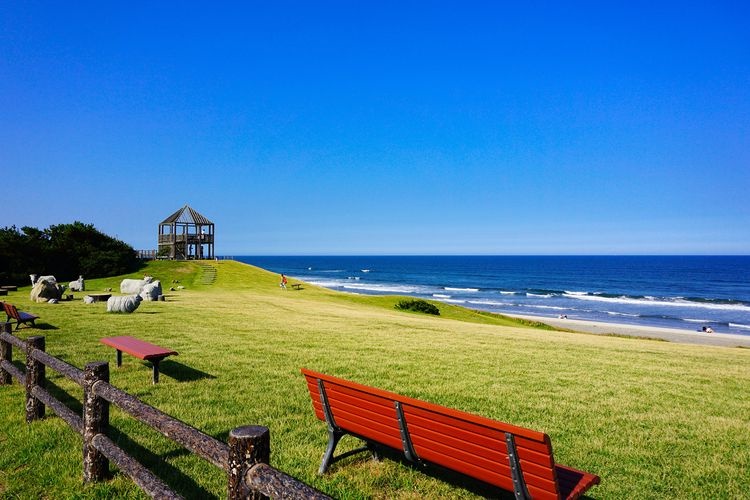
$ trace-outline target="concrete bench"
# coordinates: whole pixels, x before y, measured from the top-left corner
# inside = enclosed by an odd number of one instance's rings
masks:
[[[371,450],[377,456],[377,446],[383,446],[402,452],[409,461],[419,464],[436,466],[451,470],[496,487],[513,492],[516,498],[575,499],[600,482],[599,476],[555,463],[550,439],[547,434],[418,400],[308,370],[302,368],[317,418],[328,423],[329,441],[319,471],[322,475],[333,462],[358,451]],[[334,457],[334,451],[340,439],[347,434],[366,441],[366,447]]]
[[[122,363],[122,352],[125,352],[138,358],[143,360],[150,361],[153,366],[153,383],[156,384],[159,380],[159,365],[160,361],[169,356],[179,354],[175,351],[171,350],[128,336],[118,336],[99,339],[103,344],[115,348],[117,352],[116,363],[119,368]]]

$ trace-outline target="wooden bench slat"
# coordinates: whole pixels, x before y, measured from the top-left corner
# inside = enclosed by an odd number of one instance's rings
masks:
[[[467,452],[494,465],[489,465],[485,467],[501,467],[509,470],[507,448],[504,442],[495,449],[485,447],[471,441],[463,440],[458,437],[443,433],[433,433],[428,429],[415,426],[413,421],[409,421],[410,432],[417,454],[421,456],[423,454],[422,447],[439,450],[445,446],[450,448]],[[521,460],[523,474],[530,474],[554,482],[555,478],[554,469],[532,462]]]
[[[367,402],[360,405],[355,404],[354,400],[329,399],[329,403],[335,408],[334,414],[336,415],[342,410],[351,413],[361,413],[376,422],[382,425],[391,427],[395,432],[399,432],[395,419],[395,408],[390,417],[377,409],[373,410],[367,406]],[[321,420],[325,421],[325,416],[322,404],[318,402],[314,402],[316,409],[316,413]]]
[[[548,453],[550,449],[550,441],[548,436],[544,433],[535,432],[530,438],[527,438],[528,433],[518,434],[515,432],[519,427],[482,417],[482,420],[473,419],[471,420],[465,419],[460,416],[452,415],[433,410],[426,410],[422,408],[409,405],[405,407],[408,413],[451,426],[459,427],[470,432],[490,438],[505,441],[505,432],[510,432],[517,437],[516,442],[517,446],[533,449],[542,453]]]
[[[451,435],[457,438],[474,443],[487,449],[497,449],[507,454],[505,435],[493,429],[488,432],[481,432],[486,429],[468,426],[448,419],[435,417],[431,420],[421,413],[415,412],[409,407],[405,407],[405,415],[410,427],[417,426],[411,432],[418,432],[422,428],[428,428],[433,431],[446,435]],[[542,443],[516,438],[516,447],[528,461],[533,462],[552,470],[553,462],[550,456],[551,452],[550,448]]]
[[[485,471],[486,476],[492,476],[499,473],[511,477],[508,455],[497,453],[494,460],[469,452],[465,444],[461,444],[457,447],[447,445],[446,441],[436,441],[428,440],[411,432],[412,442],[417,455],[435,463],[452,468],[451,461],[458,460],[469,463]],[[528,463],[521,462],[521,467],[527,485],[534,485],[546,490],[556,492],[554,471]],[[494,484],[485,477],[476,478]],[[429,455],[433,459],[427,459]]]
[[[395,409],[388,414],[381,412],[379,408],[372,409],[367,403],[363,402],[359,405],[356,404],[356,400],[348,399],[341,399],[337,398],[328,400],[334,410],[334,415],[338,415],[339,411],[347,412],[349,414],[359,414],[368,419],[382,426],[390,429],[397,433],[399,432],[397,425],[393,425],[396,421]]]
[[[397,437],[377,432],[368,425],[363,425],[357,422],[347,420],[343,420],[345,427],[350,432],[366,439],[370,439],[375,442],[380,443],[395,449],[400,450],[401,448],[401,442],[400,437]]]
[[[350,408],[345,408],[341,406],[336,406],[332,404],[332,409],[337,425],[341,426],[344,424],[339,424],[339,420],[354,422],[360,425],[366,426],[379,433],[385,435],[400,439],[400,432],[398,428],[392,425],[384,424],[370,419],[361,412],[351,411]]]

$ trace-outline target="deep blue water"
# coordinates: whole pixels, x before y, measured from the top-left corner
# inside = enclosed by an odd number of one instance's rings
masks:
[[[710,326],[717,332],[750,335],[750,256],[405,256],[245,256],[234,259],[312,283],[344,292],[367,294],[395,294],[428,298],[492,312],[553,317],[566,314],[568,318],[698,330],[703,326]]]

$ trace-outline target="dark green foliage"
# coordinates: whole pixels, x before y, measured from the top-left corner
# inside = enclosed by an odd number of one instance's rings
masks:
[[[29,274],[53,274],[61,281],[72,280],[82,275],[86,278],[93,278],[125,274],[135,271],[139,268],[139,261],[133,248],[121,241],[101,233],[91,224],[85,224],[77,221],[71,224],[53,225],[43,231],[32,227],[24,227],[20,230],[15,227],[0,228],[0,281],[4,284],[29,284]]]
[[[403,310],[409,310],[422,313],[436,315],[440,315],[439,309],[435,305],[428,302],[424,300],[418,299],[413,299],[411,300],[403,300],[398,302],[395,306],[396,309]]]

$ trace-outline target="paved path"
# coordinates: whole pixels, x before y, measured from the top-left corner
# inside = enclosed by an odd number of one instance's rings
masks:
[[[729,347],[736,347],[740,346],[750,348],[750,335],[745,335],[714,333],[710,334],[698,331],[643,326],[567,319],[527,316],[515,316],[530,320],[543,322],[553,327],[596,334],[615,334],[642,337],[658,338],[674,342]]]

